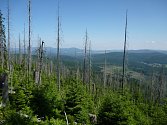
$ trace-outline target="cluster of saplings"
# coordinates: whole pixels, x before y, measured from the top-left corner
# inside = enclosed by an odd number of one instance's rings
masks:
[[[43,72],[41,78],[41,83],[36,85],[33,76],[30,76],[29,83],[25,74],[25,70],[19,65],[15,65],[11,81],[13,84],[12,92],[9,91],[9,97],[6,106],[0,106],[0,124],[11,125],[33,125],[37,124],[42,125],[67,125],[65,124],[74,125],[76,124],[81,125],[92,125],[90,124],[99,125],[166,125],[167,121],[167,104],[164,98],[160,103],[151,101],[143,98],[142,94],[138,91],[132,94],[129,90],[125,87],[124,91],[120,90],[113,90],[112,88],[108,87],[105,88],[97,85],[94,91],[89,89],[87,85],[82,83],[81,80],[77,79],[74,77],[61,78],[61,88],[59,92],[58,87],[56,83],[56,78],[55,74],[47,75],[47,73]],[[1,70],[1,74],[5,72],[4,70]]]

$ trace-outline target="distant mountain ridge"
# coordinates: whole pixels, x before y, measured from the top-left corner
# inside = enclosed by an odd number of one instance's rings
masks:
[[[74,56],[78,56],[83,55],[84,51],[85,50],[77,48],[71,47],[73,48],[60,48],[60,54],[63,55]],[[158,53],[167,54],[167,51],[165,50],[154,50],[144,49],[140,49],[138,50],[128,50],[127,53]],[[46,55],[50,55],[50,54],[52,55],[57,53],[57,48],[50,47],[46,47],[44,48]],[[94,54],[101,54],[105,52],[105,50],[91,50],[91,53]],[[11,48],[11,52],[13,53],[17,53],[18,55],[19,49],[17,48]],[[32,47],[31,50],[33,55],[37,52],[38,48],[36,47]],[[123,50],[106,50],[107,53],[114,52],[123,52]],[[23,49],[23,48],[21,49],[22,53],[24,52]]]

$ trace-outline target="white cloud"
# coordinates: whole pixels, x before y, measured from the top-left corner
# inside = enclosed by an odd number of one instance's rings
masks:
[[[154,44],[158,42],[155,41],[146,41],[147,44]]]
[[[152,44],[156,43],[156,41],[151,41]]]

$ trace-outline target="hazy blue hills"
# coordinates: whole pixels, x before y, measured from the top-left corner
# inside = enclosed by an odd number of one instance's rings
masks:
[[[84,51],[83,49],[78,49],[80,48],[71,47],[73,48],[60,48],[60,54],[63,55],[68,55],[72,56],[79,55],[83,55]],[[143,49],[139,50],[128,50],[128,53],[158,53],[167,54],[167,51],[165,50],[154,50]],[[44,49],[46,54],[48,55],[51,54],[56,54],[57,52],[57,48],[49,47],[45,47]],[[101,54],[105,52],[105,50],[91,50],[91,53],[94,54]],[[38,48],[36,47],[32,47],[31,52],[32,50],[32,54],[35,54],[37,52]],[[121,50],[106,50],[107,53],[114,52],[124,52]],[[16,53],[14,52],[18,53],[19,51],[19,49],[17,48],[11,48],[11,52]],[[23,48],[22,47],[21,51],[24,52]]]
[[[163,50],[149,50],[144,49],[140,50],[128,50],[127,53],[127,62],[128,64],[135,63],[144,63],[152,64],[156,63],[161,64],[167,64],[167,51]],[[83,49],[73,48],[60,48],[60,54],[63,59],[64,57],[64,60],[68,60],[73,59],[71,60],[75,61],[74,59],[82,60],[83,55],[84,53]],[[124,51],[118,50],[107,50],[106,57],[108,63],[113,64],[121,65],[122,64],[123,52]],[[104,50],[93,50],[91,51],[92,55],[92,61],[95,63],[103,63],[104,61]],[[56,57],[56,55],[57,49],[55,48],[49,47],[45,47],[44,50],[45,55],[51,57]],[[32,50],[32,54],[34,55],[36,54],[38,49],[37,47],[33,47]],[[11,50],[13,54],[14,53],[18,54],[19,50],[18,48],[14,49],[13,47]],[[22,48],[22,53],[24,52]],[[71,57],[68,57],[69,56]]]
[[[134,71],[140,72],[144,72],[146,74],[151,73],[153,69],[154,70],[160,70],[163,63],[166,67],[167,65],[167,51],[163,50],[148,50],[144,49],[142,50],[128,50],[126,56],[126,63],[128,68]],[[83,60],[83,56],[84,52],[83,49],[73,48],[61,48],[60,51],[61,60],[65,65],[69,67],[73,67],[77,65],[76,64],[80,66],[80,68],[82,68]],[[123,58],[123,51],[121,50],[107,50],[106,57],[107,65],[122,66]],[[104,66],[104,61],[105,57],[104,50],[92,50],[91,53],[91,60],[92,68],[94,68],[96,70],[100,69],[98,68]],[[57,49],[55,48],[50,47],[46,47],[44,50],[45,56],[49,57],[49,59],[51,59],[55,61]],[[38,48],[34,47],[32,49],[32,54],[34,55],[38,54],[37,53]],[[18,54],[19,50],[17,47],[16,49],[12,49],[10,50],[14,53]]]
[[[130,51],[127,53],[126,64],[128,68],[129,69],[137,72],[144,73],[146,75],[150,75],[150,73],[161,70],[162,64],[166,67],[167,61],[167,54],[166,54],[156,51],[147,50],[147,51],[140,50],[134,51]],[[106,57],[107,65],[111,65],[120,66],[122,67],[123,57],[123,52],[109,52],[111,53],[106,53]],[[92,57],[92,62],[97,68],[100,67],[104,66],[104,62],[105,56],[104,54],[94,54]],[[165,71],[167,74],[167,71],[165,67]]]
[[[158,52],[128,52],[126,56],[127,57],[126,59],[128,63],[133,62],[148,63],[152,63],[167,64],[167,54],[162,53]],[[119,64],[121,63],[122,65],[123,52],[109,52],[111,53],[106,53],[106,57],[107,61],[114,64],[117,63],[115,64]],[[93,60],[96,62],[104,62],[104,56],[105,58],[104,54],[94,54],[93,56]]]

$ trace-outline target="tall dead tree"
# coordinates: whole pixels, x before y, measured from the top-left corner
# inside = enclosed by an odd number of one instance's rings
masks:
[[[8,1],[8,12],[7,17],[8,31],[8,67],[9,73],[8,77],[9,75],[8,79],[8,83],[10,83],[11,84],[11,88],[12,88],[11,74],[11,61],[10,48],[10,5],[9,0]],[[11,90],[12,92],[12,89]]]
[[[7,29],[8,31],[8,64],[9,76],[10,78],[10,64],[11,66],[10,61],[11,61],[10,58],[10,5],[9,0],[8,1],[8,8],[7,21],[8,26],[7,24],[8,27]]]
[[[84,58],[83,71],[83,84],[85,84],[86,80],[86,74],[87,66],[86,68],[87,58],[87,50],[88,38],[87,29],[86,31],[85,37],[85,41],[84,54]]]
[[[41,81],[42,70],[43,66],[43,60],[44,48],[43,50],[44,46],[44,41],[42,41],[42,43],[40,38],[40,42],[39,49],[37,51],[38,59],[38,63],[37,61],[35,73],[34,75],[35,81],[36,84],[40,85]]]
[[[39,48],[37,50],[37,62],[36,60],[35,67],[36,69],[34,73],[34,77],[35,83],[39,85],[40,81],[39,73],[40,67],[40,62],[41,48],[42,48],[41,45],[42,47],[41,42],[41,38],[39,38]]]
[[[61,87],[60,82],[60,53],[59,55],[60,51],[60,23],[59,10],[59,2],[58,5],[58,22],[57,27],[58,25],[57,34],[57,79],[58,89],[60,92],[60,85]]]
[[[42,68],[43,64],[42,66],[43,62],[43,53],[44,53],[43,49],[44,45],[44,41],[42,41],[40,49],[41,49],[40,52],[40,57],[39,70],[39,75],[38,84],[42,83],[41,82],[41,80]]]
[[[28,44],[29,42],[28,49],[28,84],[30,79],[29,76],[30,78],[31,66],[31,0],[29,0],[28,3],[28,17],[29,29],[28,42],[29,40]]]
[[[4,19],[2,14],[0,9],[0,59],[1,67],[3,70],[5,62],[5,57],[6,43],[5,29],[5,27],[3,23],[4,23]]]
[[[126,54],[126,50],[127,38],[127,12],[129,11],[126,11],[126,17],[125,30],[125,37],[124,46],[123,59],[123,66],[122,79],[122,85],[121,86],[123,92],[125,80],[125,67],[126,63],[125,65]]]
[[[39,44],[38,42],[39,46],[38,44],[39,47],[37,51],[37,54],[38,62],[36,62],[37,71],[38,69],[39,71],[40,60],[41,50],[42,46],[41,42],[42,44],[41,39],[42,38],[38,38],[39,40]]]

